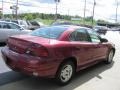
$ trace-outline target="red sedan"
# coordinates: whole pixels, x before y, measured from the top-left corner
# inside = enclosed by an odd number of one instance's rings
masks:
[[[41,28],[32,32],[31,34],[27,35],[25,35],[13,36],[8,39],[7,45],[6,47],[2,49],[2,55],[7,66],[11,68],[12,70],[17,71],[30,75],[42,77],[56,78],[56,81],[60,84],[64,85],[70,82],[72,78],[75,73],[76,72],[82,69],[84,69],[97,63],[101,61],[105,61],[106,63],[110,63],[113,61],[113,57],[115,53],[115,45],[108,42],[108,40],[102,38],[96,33],[92,30],[88,28],[77,26],[66,25],[62,25],[60,26],[53,26],[49,27]]]

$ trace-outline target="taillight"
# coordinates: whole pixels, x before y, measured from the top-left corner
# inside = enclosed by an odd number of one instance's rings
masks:
[[[27,49],[26,53],[33,56],[43,57],[47,57],[48,55],[48,51],[45,47],[38,44],[33,44]]]

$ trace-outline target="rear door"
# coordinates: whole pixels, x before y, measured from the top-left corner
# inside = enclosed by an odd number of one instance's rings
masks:
[[[11,23],[8,23],[9,26],[11,31],[10,36],[13,35],[21,34],[20,33],[21,31],[19,26],[15,24]]]
[[[10,28],[9,27],[10,33],[9,32],[10,36],[14,35],[25,34],[28,32],[25,32],[23,28],[13,23],[8,23],[8,25]]]
[[[73,48],[73,50],[72,51],[74,56],[76,56],[78,61],[78,65],[81,67],[83,65],[90,63],[93,55],[93,53],[92,53],[94,50],[93,44],[91,42],[88,34],[86,30],[87,29],[81,28],[79,29],[78,29],[71,34],[70,38]]]
[[[92,55],[94,61],[95,60],[99,60],[105,58],[106,54],[108,49],[106,44],[102,43],[101,44],[100,37],[97,33],[90,29],[88,30],[87,30],[91,39],[91,43],[92,43],[94,47],[93,56]]]

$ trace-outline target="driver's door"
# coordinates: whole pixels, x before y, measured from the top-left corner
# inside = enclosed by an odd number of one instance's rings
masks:
[[[100,37],[97,33],[90,29],[89,28],[88,32],[91,39],[91,41],[94,47],[93,56],[92,55],[94,61],[95,60],[99,60],[105,58],[107,53],[108,47],[107,49],[107,44],[101,42]]]

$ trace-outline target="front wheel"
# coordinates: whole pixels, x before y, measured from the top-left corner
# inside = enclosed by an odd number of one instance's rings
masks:
[[[73,62],[69,61],[64,63],[63,63],[58,70],[58,71],[56,75],[56,80],[59,85],[64,85],[68,84],[71,80],[75,72],[75,66]]]
[[[108,55],[107,58],[108,59],[104,62],[107,64],[109,64],[113,62],[114,52],[115,51],[111,50]]]

